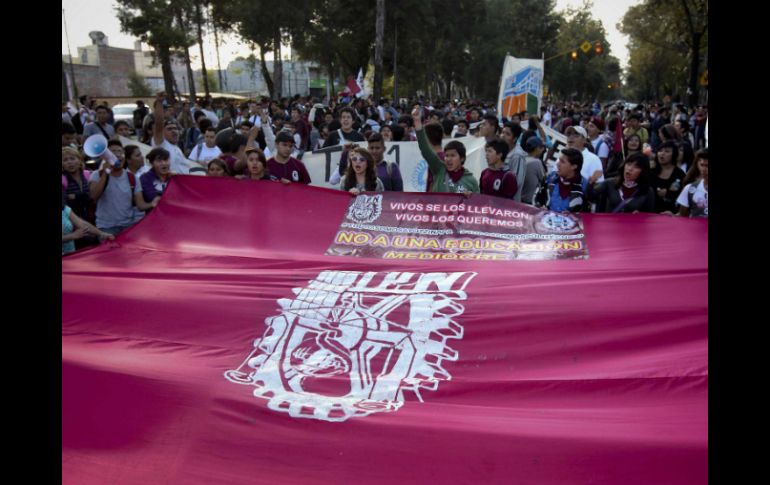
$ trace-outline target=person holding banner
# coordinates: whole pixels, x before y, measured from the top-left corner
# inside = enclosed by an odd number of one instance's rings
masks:
[[[381,180],[386,191],[394,191],[403,192],[403,182],[399,167],[395,162],[391,162],[384,159],[385,149],[384,140],[382,135],[378,133],[372,133],[368,139],[368,150],[375,162],[377,176]]]
[[[553,212],[589,212],[590,206],[586,194],[588,186],[588,180],[580,175],[583,165],[583,157],[581,152],[574,148],[567,148],[562,151],[556,165],[556,171],[549,175],[535,196],[537,206],[546,207]]]
[[[369,151],[361,147],[355,146],[349,150],[349,163],[340,183],[341,190],[347,191],[356,196],[365,191],[370,191],[381,192],[385,190],[384,185],[376,173],[375,162]]]
[[[168,184],[170,177],[175,173],[171,171],[170,154],[165,148],[155,147],[148,153],[147,158],[150,163],[151,169],[140,176],[138,181],[134,190],[134,199],[136,207],[140,210],[148,212],[156,207]]]
[[[504,160],[509,150],[507,143],[498,138],[485,143],[485,151],[488,167],[482,171],[480,179],[480,192],[484,194],[509,199],[513,199],[518,190],[517,180],[511,171],[504,168]]]
[[[645,154],[637,153],[627,158],[620,172],[614,179],[596,184],[589,184],[587,193],[589,200],[596,203],[596,213],[635,213],[642,212],[653,213],[655,206],[655,197],[651,183],[651,172],[649,159]]]
[[[239,175],[235,178],[255,180],[278,180],[272,177],[271,177],[267,169],[267,162],[265,156],[262,151],[257,148],[249,147],[246,151],[247,171],[247,175]]]
[[[479,193],[478,183],[472,173],[463,166],[466,155],[465,147],[461,142],[454,140],[448,143],[444,148],[444,163],[440,159],[430,146],[422,125],[420,110],[415,109],[412,113],[412,118],[417,135],[417,139],[421,154],[428,164],[429,170],[433,177],[431,192],[439,192],[462,193],[468,196],[472,193]]]
[[[267,169],[274,178],[285,184],[295,182],[305,184],[310,184],[311,180],[310,176],[304,164],[299,160],[290,156],[294,147],[294,137],[287,132],[281,131],[276,137],[276,154],[267,161]]]

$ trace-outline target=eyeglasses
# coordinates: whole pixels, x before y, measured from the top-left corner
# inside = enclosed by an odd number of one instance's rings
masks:
[[[363,157],[359,157],[353,156],[354,157],[350,157],[350,161],[356,163],[361,162],[366,163],[367,161],[367,159]]]

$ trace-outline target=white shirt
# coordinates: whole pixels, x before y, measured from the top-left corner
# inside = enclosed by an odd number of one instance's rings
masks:
[[[152,141],[152,147],[162,147],[170,153],[170,170],[177,173],[188,174],[189,172],[189,163],[181,150],[178,146],[172,144],[164,138],[161,144],[157,144],[155,140],[153,136]]]
[[[705,187],[702,179],[694,188],[693,199],[694,204],[699,208],[703,209],[706,216],[708,215],[708,191]],[[689,206],[689,199],[688,194],[694,184],[688,184],[682,191],[677,199],[676,203],[684,207],[688,207],[692,213],[693,208]]]
[[[204,143],[195,146],[190,153],[190,159],[197,162],[202,162],[206,163],[213,159],[217,157],[222,153],[220,149],[216,145],[212,148],[210,148]]]
[[[586,179],[589,179],[593,174],[596,170],[603,172],[603,167],[600,159],[596,155],[592,153],[585,147],[582,152],[583,158],[583,165],[581,171],[581,176]],[[597,179],[596,183],[603,182],[604,178],[603,174]]]
[[[596,149],[602,140],[602,136],[600,134],[596,139],[591,141],[597,156],[601,159],[602,158],[609,158],[609,147],[606,141],[602,144],[600,148]]]
[[[543,117],[543,124],[546,126],[550,127],[552,123],[552,116],[550,112],[551,111],[546,111]]]

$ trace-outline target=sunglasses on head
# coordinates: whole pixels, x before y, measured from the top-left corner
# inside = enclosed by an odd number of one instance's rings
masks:
[[[367,159],[363,157],[357,156],[351,156],[350,159],[351,162],[367,162]]]

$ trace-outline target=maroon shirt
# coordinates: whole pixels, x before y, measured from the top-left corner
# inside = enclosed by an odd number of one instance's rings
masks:
[[[274,177],[279,180],[283,178],[287,179],[293,182],[307,184],[311,184],[311,179],[305,166],[300,160],[290,157],[286,164],[282,164],[276,161],[274,157],[267,160],[267,168],[271,177]]]
[[[514,197],[518,189],[516,178],[510,170],[499,169],[497,170],[488,168],[483,170],[480,179],[480,191],[482,194],[511,199]]]

